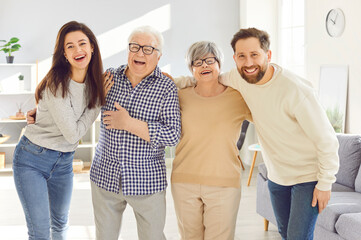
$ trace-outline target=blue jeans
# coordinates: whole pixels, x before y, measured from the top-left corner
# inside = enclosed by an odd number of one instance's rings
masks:
[[[318,204],[314,207],[311,206],[314,188],[317,182],[309,182],[288,186],[279,185],[269,180],[268,185],[272,204],[278,227],[278,230],[281,235],[283,240],[312,240],[315,225],[318,215]]]
[[[48,149],[34,144],[23,136],[15,149],[13,163],[13,171],[16,188],[25,214],[28,230],[29,240],[61,240],[66,239],[68,224],[68,217],[73,185],[73,177],[72,164],[74,152],[61,152]],[[51,238],[50,235],[50,228],[51,230]]]

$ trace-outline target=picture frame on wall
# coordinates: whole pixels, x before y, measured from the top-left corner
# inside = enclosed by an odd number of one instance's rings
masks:
[[[331,124],[333,127],[336,133],[344,133],[345,131],[346,112],[347,102],[348,78],[348,65],[322,65],[320,68],[319,95],[320,101],[326,112]]]

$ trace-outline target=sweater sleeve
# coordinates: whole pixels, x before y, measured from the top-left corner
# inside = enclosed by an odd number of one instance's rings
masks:
[[[238,91],[240,91],[240,87],[239,83],[242,79],[236,68],[228,72],[220,74],[219,80],[223,85],[232,87]],[[194,77],[188,76],[180,76],[173,79],[178,89],[182,89],[187,87],[194,86],[196,83],[196,79],[195,81]]]
[[[220,83],[221,83],[226,86],[229,86],[235,89],[240,92],[241,92],[240,89],[241,88],[240,85],[241,81],[244,81],[241,77],[236,68],[228,72],[224,73],[223,72],[220,76]]]
[[[307,96],[304,99],[295,109],[295,116],[300,126],[311,141],[313,141],[317,154],[319,170],[317,176],[318,182],[316,186],[320,191],[327,191],[331,189],[331,186],[336,180],[335,174],[337,173],[339,167],[338,148],[338,140],[324,110],[318,101],[315,94],[312,93]]]
[[[48,106],[48,110],[54,121],[57,126],[67,142],[74,144],[79,141],[79,139],[85,135],[87,131],[98,116],[100,111],[100,107],[96,107],[92,109],[86,108],[82,114],[79,119],[76,118],[72,104],[68,97],[62,98],[61,94],[54,95],[48,91],[44,95],[44,99]]]

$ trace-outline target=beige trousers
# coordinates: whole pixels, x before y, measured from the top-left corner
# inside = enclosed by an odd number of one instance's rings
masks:
[[[209,186],[197,184],[179,183],[172,183],[171,186],[175,209],[177,215],[179,232],[182,240],[234,240],[236,222],[239,205],[241,197],[241,188],[223,187]]]
[[[165,236],[163,232],[165,223],[166,209],[166,192],[164,191],[150,195],[128,196],[124,196],[121,192],[118,194],[111,192],[109,192],[99,187],[91,181],[92,200],[93,202],[94,216],[96,228],[96,240],[118,240],[119,237],[123,213],[128,203],[132,207],[136,218],[137,224],[138,238],[141,240],[166,240]]]

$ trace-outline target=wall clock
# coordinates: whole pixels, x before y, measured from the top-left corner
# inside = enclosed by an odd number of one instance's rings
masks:
[[[345,18],[344,14],[342,10],[338,8],[334,8],[336,9],[331,9],[328,13],[326,19],[326,29],[329,36],[333,37],[337,37],[341,36],[344,30],[345,26]]]

